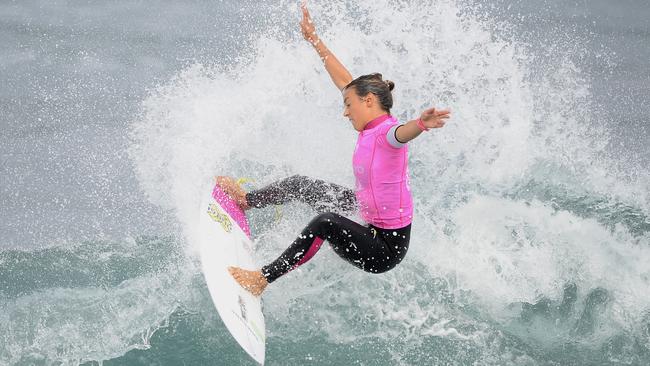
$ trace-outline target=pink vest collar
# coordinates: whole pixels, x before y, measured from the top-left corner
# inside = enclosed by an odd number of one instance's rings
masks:
[[[371,129],[377,126],[388,119],[392,117],[390,114],[385,114],[374,119],[367,123],[367,124],[364,129],[364,131]]]

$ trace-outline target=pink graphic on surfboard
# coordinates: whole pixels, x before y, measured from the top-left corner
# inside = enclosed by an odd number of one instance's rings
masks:
[[[234,219],[239,226],[244,232],[248,238],[251,238],[251,234],[248,222],[244,212],[234,200],[227,194],[222,190],[218,184],[215,184],[213,189],[212,196],[217,203],[223,208],[230,217]]]

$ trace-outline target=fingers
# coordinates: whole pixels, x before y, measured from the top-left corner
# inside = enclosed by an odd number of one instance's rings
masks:
[[[307,8],[307,4],[306,1],[301,1],[301,8],[303,16],[303,21],[306,21],[307,23],[311,23],[311,17],[309,12]]]
[[[422,119],[425,120],[433,121],[434,120],[438,121],[442,121],[446,119],[449,119],[451,111],[448,109],[436,110],[436,108],[432,108],[425,110],[422,114]]]
[[[442,109],[438,110],[434,107],[435,108],[430,108],[425,110],[422,114],[421,118],[425,125],[430,128],[440,128],[444,126],[446,122],[450,117],[451,109]]]
[[[439,110],[435,108],[431,108],[424,111],[424,113],[428,115],[439,116],[447,115],[451,113],[450,109],[443,109]]]
[[[312,21],[311,17],[306,5],[306,1],[302,1],[301,4],[302,15],[303,15],[300,25],[304,38],[310,41],[314,41],[311,38],[315,36],[315,28]]]

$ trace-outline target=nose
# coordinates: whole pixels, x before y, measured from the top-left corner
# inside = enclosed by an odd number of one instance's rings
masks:
[[[349,117],[349,112],[347,108],[344,108],[343,115],[345,117]]]

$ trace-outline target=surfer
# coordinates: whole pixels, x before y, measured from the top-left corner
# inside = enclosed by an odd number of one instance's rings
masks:
[[[282,204],[294,200],[306,203],[318,212],[288,248],[275,260],[256,271],[233,267],[229,268],[230,273],[240,285],[255,295],[260,295],[268,285],[286,273],[308,261],[317,252],[324,241],[328,241],[338,255],[362,270],[373,273],[383,273],[393,268],[403,260],[409,246],[413,207],[409,183],[407,143],[429,129],[443,127],[450,114],[449,110],[426,109],[418,118],[401,125],[391,114],[393,82],[386,80],[378,73],[364,75],[354,79],[348,71],[318,36],[307,7],[303,2],[300,26],[303,36],[316,50],[332,80],[343,96],[344,114],[359,133],[353,160],[356,189],[352,190],[335,184],[302,176],[293,176],[247,193],[231,177],[217,177],[217,182],[244,210]],[[362,225],[344,216],[359,212],[367,225]]]

